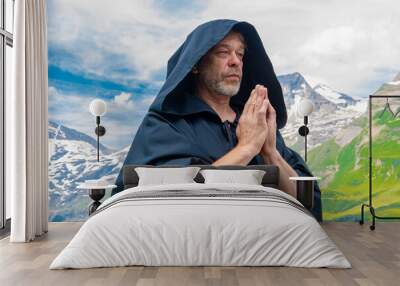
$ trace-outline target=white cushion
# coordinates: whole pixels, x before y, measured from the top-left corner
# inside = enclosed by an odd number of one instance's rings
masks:
[[[161,168],[153,167],[136,167],[135,170],[139,177],[138,186],[153,185],[178,184],[191,183],[195,183],[194,179],[199,171],[201,167],[183,167],[169,168],[165,167]]]
[[[261,170],[232,170],[210,169],[206,169],[200,171],[205,180],[205,183],[234,183],[241,184],[260,185],[262,184],[262,180],[266,172],[267,171]]]

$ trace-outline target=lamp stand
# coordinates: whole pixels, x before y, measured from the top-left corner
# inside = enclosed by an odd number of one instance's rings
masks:
[[[96,122],[97,126],[95,130],[95,132],[97,136],[97,162],[99,162],[99,142],[100,138],[99,137],[104,135],[106,131],[104,127],[100,125],[100,116],[96,116]]]
[[[304,125],[301,126],[298,131],[301,136],[305,137],[305,162],[307,162],[307,135],[309,134],[309,130],[307,126],[308,124],[308,116],[304,116]]]

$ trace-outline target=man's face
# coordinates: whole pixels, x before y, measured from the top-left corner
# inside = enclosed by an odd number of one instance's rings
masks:
[[[198,68],[199,74],[199,80],[211,91],[219,95],[232,97],[238,93],[240,86],[242,77],[243,59],[245,48],[244,40],[242,35],[236,32],[231,32],[206,54],[199,64]]]

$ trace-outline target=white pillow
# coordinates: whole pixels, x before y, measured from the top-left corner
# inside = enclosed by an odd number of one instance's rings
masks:
[[[241,184],[260,185],[262,184],[262,180],[266,172],[267,171],[261,170],[233,170],[211,169],[206,169],[200,171],[205,180],[205,183],[232,183]]]
[[[170,168],[166,167],[162,168],[152,167],[136,167],[135,170],[139,177],[138,186],[153,185],[175,184],[192,183],[196,183],[194,180],[201,167],[182,167]]]

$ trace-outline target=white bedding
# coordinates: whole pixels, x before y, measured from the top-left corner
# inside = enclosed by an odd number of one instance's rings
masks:
[[[103,267],[135,265],[156,266],[186,266],[190,265],[239,266],[280,266],[348,268],[352,266],[313,217],[289,202],[301,205],[297,200],[279,190],[262,186],[235,184],[208,184],[191,183],[183,184],[148,186],[140,186],[128,189],[108,199],[99,207],[98,211],[87,220],[75,236],[50,265],[50,269]],[[120,199],[146,191],[167,191],[170,190],[185,190],[206,193],[210,190],[219,191],[260,190],[273,197],[271,199],[248,197],[193,197],[189,196],[175,197]],[[282,199],[273,199],[278,194]]]

